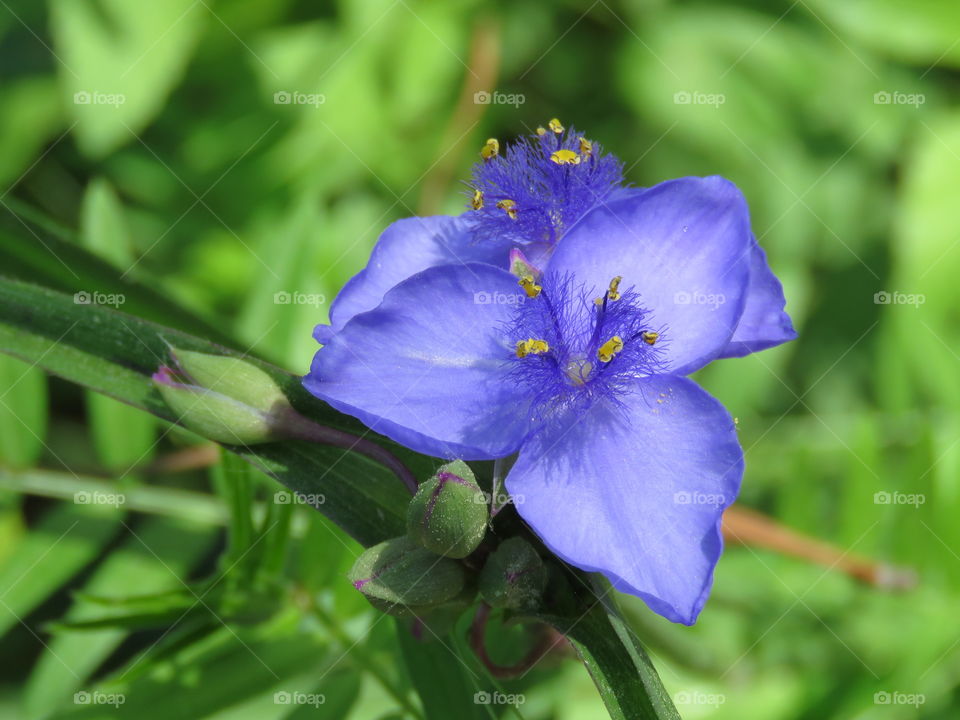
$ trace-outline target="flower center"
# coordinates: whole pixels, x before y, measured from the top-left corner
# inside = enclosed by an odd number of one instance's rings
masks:
[[[599,145],[578,134],[573,127],[565,128],[556,118],[545,127],[538,128],[534,136],[523,138],[507,147],[503,153],[496,138],[488,138],[480,153],[481,160],[473,168],[469,203],[473,234],[479,240],[506,237],[518,245],[545,243],[550,247],[581,217],[623,183],[621,162],[611,156],[604,156]]]
[[[633,289],[620,291],[621,276],[613,277],[604,295],[592,299],[582,286],[576,286],[573,276],[540,275],[528,265],[524,265],[514,258],[514,267],[518,269],[519,285],[527,292],[516,308],[514,319],[505,330],[515,350],[510,378],[532,396],[539,411],[549,413],[558,408],[585,405],[605,397],[617,402],[619,397],[632,389],[636,380],[663,370],[661,338],[664,330],[651,327],[650,312],[639,303],[639,296]],[[537,293],[529,292],[531,287],[537,287]]]
[[[582,356],[574,356],[568,360],[564,368],[564,373],[572,385],[577,386],[583,385],[589,380],[593,367],[593,363]]]

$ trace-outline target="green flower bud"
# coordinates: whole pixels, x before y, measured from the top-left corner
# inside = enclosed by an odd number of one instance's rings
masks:
[[[452,558],[463,558],[473,552],[483,539],[487,528],[488,514],[485,496],[475,481],[472,471],[463,461],[456,461],[445,465],[431,478],[420,485],[408,507],[407,518],[407,533],[409,538],[432,552]]]
[[[153,376],[153,381],[167,404],[177,417],[179,423],[205,437],[221,443],[237,445],[246,445],[265,442],[274,439],[272,423],[266,414],[225,395],[194,385],[179,381],[169,368],[162,367]]]
[[[547,570],[535,549],[525,539],[518,537],[513,537],[504,541],[489,557],[480,575],[479,586],[481,596],[492,607],[522,610],[535,608],[538,604],[547,579]]]
[[[163,366],[152,377],[161,395],[183,425],[207,438],[226,444],[253,444],[272,440],[279,436],[294,413],[281,389],[269,374],[247,361],[237,358],[173,349],[176,370]]]
[[[266,372],[249,361],[240,358],[202,353],[178,349],[174,349],[174,360],[187,377],[195,384],[212,391],[218,392],[265,413],[275,412],[279,408],[285,408],[289,405],[285,395],[274,379]]]
[[[462,592],[465,582],[464,569],[455,561],[438,556],[416,545],[405,537],[388,540],[364,551],[354,564],[348,575],[355,588],[365,595],[375,607],[391,614],[401,615],[421,612],[427,607],[438,605],[456,598]]]

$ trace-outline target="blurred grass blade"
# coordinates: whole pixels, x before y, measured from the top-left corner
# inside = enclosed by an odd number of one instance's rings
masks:
[[[226,716],[229,711],[241,704],[259,699],[271,710],[252,717],[278,717],[276,705],[289,704],[293,707],[292,697],[285,702],[281,694],[310,694],[327,667],[338,659],[339,655],[331,656],[326,638],[314,632],[304,632],[296,626],[295,617],[289,622],[267,634],[217,624],[216,631],[190,635],[191,642],[185,643],[158,662],[156,653],[120,669],[109,679],[88,688],[88,692],[123,693],[125,700],[120,706],[63,704],[56,718],[100,720],[104,717],[143,720],[168,720],[172,717],[184,720]],[[176,697],[175,706],[169,702],[172,694]]]
[[[98,557],[120,526],[121,514],[112,509],[91,506],[61,505],[46,514],[17,547],[15,552],[0,569],[0,634],[2,636],[54,593],[65,583]]]
[[[60,74],[67,110],[76,122],[74,130],[79,147],[88,156],[101,157],[123,144],[132,142],[162,108],[166,96],[178,82],[195,46],[208,13],[191,0],[169,0],[163,3],[134,6],[120,0],[109,0],[98,3],[77,3],[70,0],[53,0],[49,3],[54,47],[63,70]],[[150,58],[144,58],[143,48],[150,48]]]
[[[293,362],[306,364],[317,346],[309,334],[312,327],[324,318],[325,295],[319,291],[315,257],[321,244],[317,242],[318,229],[322,230],[326,221],[318,209],[314,198],[301,200],[280,227],[271,226],[263,231],[261,252],[270,258],[271,272],[259,273],[246,294],[246,299],[238,319],[238,332],[241,337],[262,342],[270,351],[270,357],[288,367]],[[284,243],[275,243],[277,235],[284,238]]]
[[[7,109],[0,117],[0,186],[6,187],[20,177],[47,142],[55,138],[64,128],[58,85],[55,78],[37,73],[28,73],[24,75],[12,74],[5,79],[0,91],[0,105]],[[5,201],[0,195],[0,204]]]
[[[224,566],[230,566],[244,559],[254,541],[254,524],[252,515],[253,499],[253,480],[250,465],[231,453],[221,452],[221,461],[212,468],[213,485],[229,509],[229,522],[228,547],[223,559]]]
[[[124,508],[130,512],[162,515],[208,525],[220,525],[226,523],[227,513],[221,502],[207,494],[153,485],[139,485],[122,488],[125,500]],[[40,470],[11,471],[6,468],[0,468],[0,490],[7,490],[23,494],[71,501],[77,492],[99,493],[105,495],[118,491],[116,484],[101,478],[67,472]]]
[[[36,463],[42,454],[48,416],[47,377],[41,369],[12,357],[0,357],[0,429],[0,461],[7,467],[26,468]]]
[[[94,447],[100,461],[109,469],[123,472],[150,459],[155,448],[156,421],[150,416],[104,395],[88,391],[86,401]],[[117,268],[118,275],[133,264],[132,245],[123,215],[122,204],[107,181],[95,178],[89,185],[83,199],[80,223],[80,240],[83,246]]]
[[[486,705],[475,702],[475,695],[483,690],[478,679],[471,679],[467,666],[460,661],[449,639],[433,639],[427,642],[418,641],[411,633],[407,623],[395,621],[398,641],[403,656],[405,668],[421,700],[427,720],[445,720],[449,718],[462,718],[466,720],[487,720],[491,715]]]
[[[319,705],[301,704],[284,716],[284,720],[342,720],[348,717],[351,709],[360,697],[361,687],[361,675],[352,669],[345,668],[331,671],[318,686],[313,689],[311,694],[324,697],[324,702]]]
[[[264,538],[259,569],[260,578],[266,581],[281,577],[286,566],[290,544],[294,507],[291,503],[278,502],[276,494],[271,493],[268,497],[265,514],[260,529],[260,533]]]
[[[172,604],[166,609],[149,612],[132,612],[107,615],[81,620],[62,620],[46,624],[45,629],[54,634],[68,635],[83,635],[83,639],[94,633],[101,637],[105,635],[104,631],[121,638],[128,632],[152,629],[160,630],[183,620],[187,615],[196,614],[201,615],[207,613],[203,608],[197,609],[190,602],[189,598],[185,597],[180,605]]]
[[[153,289],[162,285],[155,282],[147,283],[140,275],[122,274],[111,264],[71,241],[70,232],[57,226],[37,211],[12,197],[7,197],[0,208],[0,267],[4,276],[43,285],[69,294],[85,293],[92,299],[94,293],[121,299],[126,312],[185,331],[201,335],[222,344],[235,345],[231,338],[212,323],[200,318],[171,301],[169,294]]]
[[[82,245],[108,262],[124,271],[133,263],[133,248],[123,214],[123,208],[120,200],[107,180],[98,178],[90,182],[83,197],[80,220],[80,237]]]

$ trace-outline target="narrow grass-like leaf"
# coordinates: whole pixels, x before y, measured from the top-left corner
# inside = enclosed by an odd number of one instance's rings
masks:
[[[74,304],[71,297],[16,281],[2,280],[0,284],[0,351],[34,362],[48,371],[152,413],[172,423],[179,420],[166,405],[150,378],[158,366],[169,361],[169,346],[217,354],[235,354],[209,342],[104,307]],[[343,448],[298,441],[291,441],[247,447],[229,447],[295,492],[322,498],[322,511],[365,545],[403,534],[405,505],[410,495],[400,480],[390,471],[367,457]],[[298,378],[267,364],[247,357],[273,377],[296,409],[318,423],[368,439],[372,437],[402,457],[418,478],[431,474],[435,461],[408,452],[385,439],[374,436],[357,421],[338,413],[303,391]]]
[[[594,583],[596,597],[584,592],[579,599],[584,607],[575,612],[569,612],[570,608],[565,608],[562,614],[543,614],[540,618],[552,625],[568,638],[590,674],[613,720],[680,720],[680,716],[665,689],[650,659],[634,634],[626,625],[616,609],[607,583]]]
[[[0,357],[0,427],[4,428],[0,436],[0,462],[9,467],[29,467],[37,461],[42,453],[48,415],[47,378],[41,369],[12,357]]]
[[[455,717],[467,720],[486,720],[491,717],[486,705],[477,702],[478,693],[482,693],[480,680],[471,678],[471,671],[459,658],[449,641],[422,642],[415,639],[406,624],[398,621],[396,625],[398,642],[404,658],[406,670],[414,687],[419,694],[427,720],[442,720]]]

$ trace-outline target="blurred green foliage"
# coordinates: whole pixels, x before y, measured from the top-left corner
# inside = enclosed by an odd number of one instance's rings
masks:
[[[22,204],[34,207],[52,228],[208,320],[245,350],[303,373],[315,348],[310,333],[343,283],[361,268],[379,232],[392,220],[417,213],[460,212],[464,179],[485,137],[524,134],[554,115],[576,124],[625,161],[629,180],[642,186],[680,175],[724,174],[745,190],[756,232],[783,284],[801,339],[777,350],[710,366],[697,378],[738,416],[748,463],[741,502],[838,549],[915,570],[918,586],[903,594],[865,586],[839,572],[765,550],[733,546],[718,566],[715,591],[696,628],[673,627],[628,598],[627,610],[685,718],[954,718],[960,705],[960,523],[960,204],[960,113],[955,109],[960,65],[960,5],[935,0],[757,1],[579,0],[481,3],[477,0],[256,1],[6,0],[0,9],[0,215],[23,233]],[[5,717],[417,718],[422,707],[412,690],[442,667],[400,667],[402,641],[344,580],[359,546],[313,511],[263,502],[276,490],[254,474],[239,483],[207,476],[195,438],[103,398],[87,395],[15,360],[0,357],[0,713]],[[95,598],[191,591],[200,579],[224,577],[225,590],[210,597],[230,623],[194,616],[174,626],[68,630],[61,625],[99,617]],[[576,720],[603,716],[597,692],[578,663],[551,659],[508,690],[526,694],[519,712],[479,705],[477,715]],[[73,490],[95,484],[128,492],[126,507],[94,506],[75,500]],[[116,709],[72,700],[75,692],[114,692],[120,686],[127,701]],[[494,688],[464,647],[452,647],[476,690]],[[260,509],[237,538],[238,487]],[[37,251],[69,284],[71,269],[36,235]],[[286,705],[273,694],[325,694],[324,706]],[[522,104],[476,104],[477,91],[519,94]],[[517,653],[523,638],[506,635],[500,653]],[[233,507],[233,534],[224,546],[222,526]],[[897,493],[919,495],[923,503],[895,504]]]

